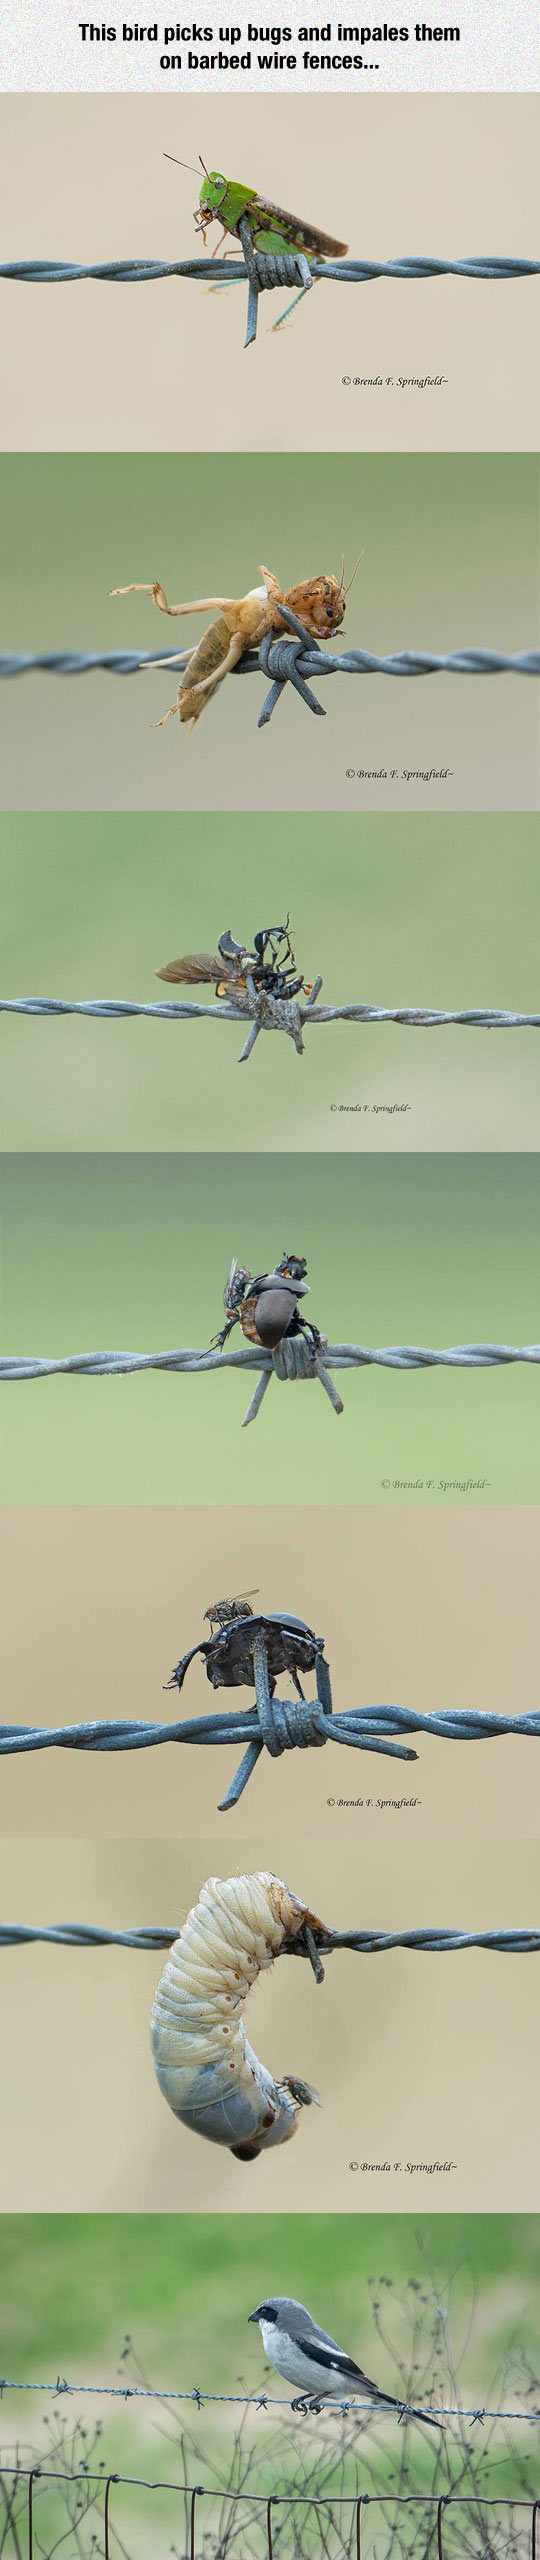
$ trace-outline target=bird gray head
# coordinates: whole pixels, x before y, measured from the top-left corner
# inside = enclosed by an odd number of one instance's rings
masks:
[[[297,2338],[302,2330],[308,2331],[316,2325],[303,2305],[293,2298],[281,2297],[264,2299],[248,2317],[248,2321],[259,2322],[263,2320],[270,2325],[288,2334],[293,2333]]]

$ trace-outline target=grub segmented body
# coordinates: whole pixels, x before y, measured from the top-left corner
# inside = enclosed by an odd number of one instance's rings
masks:
[[[286,2142],[296,2131],[301,2106],[292,2090],[304,2084],[278,2082],[256,2056],[246,2037],[242,2012],[248,1994],[260,1974],[271,1966],[287,1939],[294,1939],[314,1917],[281,1880],[266,1871],[224,1880],[208,1879],[167,1959],[153,2004],[151,2034],[153,2055],[158,2084],[171,2109],[184,2125],[208,2140],[229,2147],[241,2160],[255,2158],[261,2150]]]

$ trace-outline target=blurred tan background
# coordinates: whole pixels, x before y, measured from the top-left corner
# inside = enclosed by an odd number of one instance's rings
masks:
[[[448,278],[317,287],[277,336],[273,325],[292,295],[276,292],[262,300],[256,348],[244,355],[246,292],[240,285],[210,296],[204,284],[169,280],[143,285],[1,286],[4,363],[1,439],[6,448],[282,449],[424,448],[537,447],[539,386],[538,279],[485,283]],[[2,259],[48,257],[86,264],[120,258],[185,259],[202,251],[192,222],[200,184],[192,171],[171,167],[164,152],[241,180],[348,243],[352,254],[380,262],[418,253],[453,259],[482,255],[539,256],[540,107],[536,96],[334,96],[293,98],[262,96],[21,96],[0,101],[0,137],[4,179]],[[428,376],[445,377],[435,388],[386,388],[386,381]],[[354,388],[355,375],[370,383],[382,376],[382,387]]]
[[[3,2049],[7,2060],[0,2145],[0,2206],[3,2211],[280,2211],[386,2209],[533,2210],[537,2196],[540,2081],[537,2023],[540,1958],[475,1951],[438,1956],[402,1951],[368,1957],[342,1952],[327,1959],[325,1983],[318,1987],[304,1965],[284,1957],[255,1989],[247,2017],[256,2051],[278,2073],[295,2071],[318,2087],[324,2105],[307,2113],[292,2144],[247,2167],[179,2127],[159,2093],[149,2051],[149,2015],[161,1959],[129,1950],[37,1947],[1,1951]],[[451,1843],[418,1843],[411,1872],[410,1844],[365,1842],[360,1861],[352,1843],[286,1842],[277,1828],[243,1841],[240,1856],[214,1835],[182,1845],[162,1841],[6,1843],[2,1859],[1,1916],[42,1924],[75,1918],[109,1926],[176,1925],[208,1875],[271,1866],[335,1928],[389,1929],[441,1925],[464,1929],[539,1924],[538,1847],[522,1840],[477,1844],[474,1859]],[[448,2173],[406,2166],[453,2162]],[[362,2162],[390,2165],[364,2175]]]
[[[380,1701],[429,1711],[471,1707],[511,1716],[538,1706],[538,1511],[535,1507],[415,1510],[288,1508],[202,1510],[85,1508],[5,1510],[1,1513],[3,1693],[13,1722],[54,1727],[88,1719],[133,1717],[160,1723],[250,1708],[252,1691],[212,1691],[200,1658],[191,1666],[182,1693],[162,1691],[178,1658],[210,1632],[203,1617],[210,1600],[259,1585],[254,1608],[292,1610],[323,1636],[332,1676],[334,1711]],[[274,1837],[355,1841],[384,1849],[389,1837],[413,1873],[418,1841],[539,1837],[540,1741],[508,1737],[466,1745],[421,1735],[405,1737],[419,1755],[411,1763],[335,1747],[261,1758],[239,1806],[218,1818],[217,1807],[241,1758],[241,1746],[173,1746],[107,1756],[52,1750],[2,1760],[2,1831],[8,1835],[64,1834],[193,1837],[215,1828],[217,1862],[244,1856],[243,1837],[259,1827],[272,1847]],[[284,1677],[277,1694],[293,1694]]]

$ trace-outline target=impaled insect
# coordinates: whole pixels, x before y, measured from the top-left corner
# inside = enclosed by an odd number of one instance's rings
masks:
[[[263,1871],[228,1879],[208,1878],[169,1955],[152,2006],[151,2041],[158,2084],[173,2113],[190,2129],[209,2140],[230,2148],[235,2158],[250,2162],[263,2150],[288,2141],[297,2130],[300,2107],[319,2102],[316,2092],[296,2076],[286,2075],[279,2083],[258,2059],[246,2038],[241,2008],[259,1974],[271,1966],[281,1950],[301,1939],[307,1927],[321,1932],[324,1924],[273,1874]]]
[[[258,992],[279,1000],[291,999],[303,989],[309,994],[310,988],[296,971],[296,964],[289,933],[289,914],[284,925],[273,925],[262,929],[253,936],[253,952],[235,942],[229,928],[219,937],[217,956],[204,953],[186,954],[155,972],[158,977],[169,982],[190,984],[215,983],[217,998],[227,998],[233,990],[245,991],[249,976]]]
[[[237,1321],[247,1341],[261,1348],[275,1349],[284,1338],[302,1332],[310,1338],[314,1352],[322,1347],[322,1337],[316,1326],[307,1322],[300,1314],[298,1300],[310,1291],[305,1277],[307,1266],[304,1258],[286,1252],[273,1272],[255,1277],[234,1258],[232,1262],[224,1291],[225,1325],[215,1340],[218,1347],[223,1349]]]
[[[231,1600],[225,1599],[211,1605],[204,1614],[210,1625],[210,1636],[191,1649],[176,1666],[167,1685],[181,1690],[189,1667],[199,1653],[203,1658],[207,1678],[214,1689],[246,1686],[255,1688],[254,1652],[260,1635],[264,1638],[270,1695],[274,1695],[277,1680],[281,1673],[289,1672],[299,1698],[305,1697],[298,1671],[310,1671],[324,1651],[324,1639],[318,1638],[304,1621],[287,1613],[253,1613],[249,1606],[254,1592]]]
[[[194,219],[196,231],[201,232],[205,248],[207,231],[214,221],[220,222],[222,237],[213,250],[213,257],[226,237],[240,238],[239,226],[244,217],[248,221],[253,247],[258,252],[272,256],[296,250],[301,252],[309,259],[322,257],[340,258],[346,255],[347,245],[263,196],[255,189],[238,182],[232,182],[219,172],[208,172],[200,154],[203,179]],[[188,169],[191,165],[176,160],[175,164]],[[175,155],[165,154],[167,158],[173,159]]]
[[[109,592],[114,597],[140,592],[152,596],[159,609],[172,618],[215,609],[220,617],[208,627],[182,671],[176,701],[155,725],[159,727],[177,713],[182,723],[197,721],[209,698],[248,650],[258,648],[267,631],[283,632],[287,627],[279,608],[283,604],[296,616],[308,636],[319,641],[341,627],[345,615],[346,599],[359,565],[359,560],[346,587],[343,562],[340,580],[333,574],[321,573],[284,593],[275,575],[261,564],[260,575],[265,583],[240,599],[212,596],[170,606],[160,582],[134,582]],[[156,658],[152,663],[157,666],[169,662]]]

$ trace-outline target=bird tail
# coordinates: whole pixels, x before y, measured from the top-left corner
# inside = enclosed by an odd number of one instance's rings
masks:
[[[376,2406],[380,2403],[396,2410],[403,2419],[407,2417],[434,2428],[439,2429],[442,2422],[438,2417],[424,2410],[407,2403],[396,2400],[393,2396],[378,2392]]]

